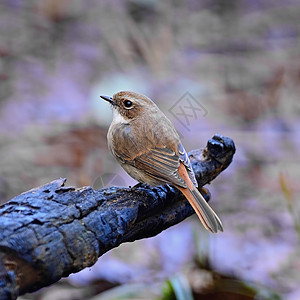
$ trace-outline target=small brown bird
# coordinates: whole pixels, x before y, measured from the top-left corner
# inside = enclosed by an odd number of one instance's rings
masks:
[[[181,142],[178,134],[173,125],[152,100],[141,94],[130,91],[121,91],[111,97],[107,96],[99,96],[111,104],[113,113],[113,119],[107,135],[108,143],[109,148],[115,158],[129,175],[141,183],[146,183],[153,186],[157,185],[170,184],[175,186],[183,193],[194,209],[205,228],[215,233],[219,230],[223,231],[222,223],[214,211],[210,207],[196,187],[198,186],[189,158]]]

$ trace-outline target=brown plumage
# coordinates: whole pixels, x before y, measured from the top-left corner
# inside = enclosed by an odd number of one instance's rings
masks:
[[[112,98],[107,96],[101,96],[102,98],[111,103],[113,111],[113,119],[107,135],[109,148],[113,155],[129,175],[140,182],[155,185],[170,184],[175,186],[183,193],[194,209],[205,228],[215,233],[219,230],[223,231],[222,223],[197,189],[198,185],[187,154],[173,125],[150,98],[138,93],[127,91],[123,91],[114,95]]]

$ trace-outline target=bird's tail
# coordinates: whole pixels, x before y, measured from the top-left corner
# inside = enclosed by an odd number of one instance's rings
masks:
[[[223,228],[222,223],[218,216],[216,214],[208,204],[204,198],[198,190],[193,184],[191,187],[183,188],[182,187],[178,187],[190,203],[198,216],[204,227],[214,233],[216,233],[219,231],[223,231]]]

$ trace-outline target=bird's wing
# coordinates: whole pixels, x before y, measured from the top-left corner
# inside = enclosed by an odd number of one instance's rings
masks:
[[[198,184],[196,180],[194,172],[192,168],[191,163],[189,159],[188,155],[183,146],[181,142],[178,147],[179,158],[182,163],[183,163],[187,170],[189,176],[191,180],[196,187],[198,187]]]
[[[130,126],[123,126],[115,129],[119,131],[114,134],[113,138],[114,140],[112,152],[117,157],[120,162],[129,164],[145,172],[152,177],[159,180],[170,184],[174,184],[186,188],[186,183],[179,175],[178,170],[180,162],[185,166],[192,182],[197,187],[198,185],[193,172],[189,158],[184,148],[180,142],[176,147],[173,143],[172,148],[165,145],[163,141],[160,141],[160,146],[154,147],[147,139],[142,143],[134,138]]]
[[[151,149],[145,153],[137,157],[133,161],[133,165],[137,168],[142,170],[152,177],[161,181],[171,184],[175,184],[181,187],[186,187],[185,181],[179,176],[178,169],[180,164],[180,160],[178,154],[174,151],[167,147],[158,147]]]

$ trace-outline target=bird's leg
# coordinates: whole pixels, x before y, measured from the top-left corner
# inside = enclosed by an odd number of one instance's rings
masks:
[[[145,184],[143,183],[139,182],[130,189],[134,191],[137,189],[143,186]]]

